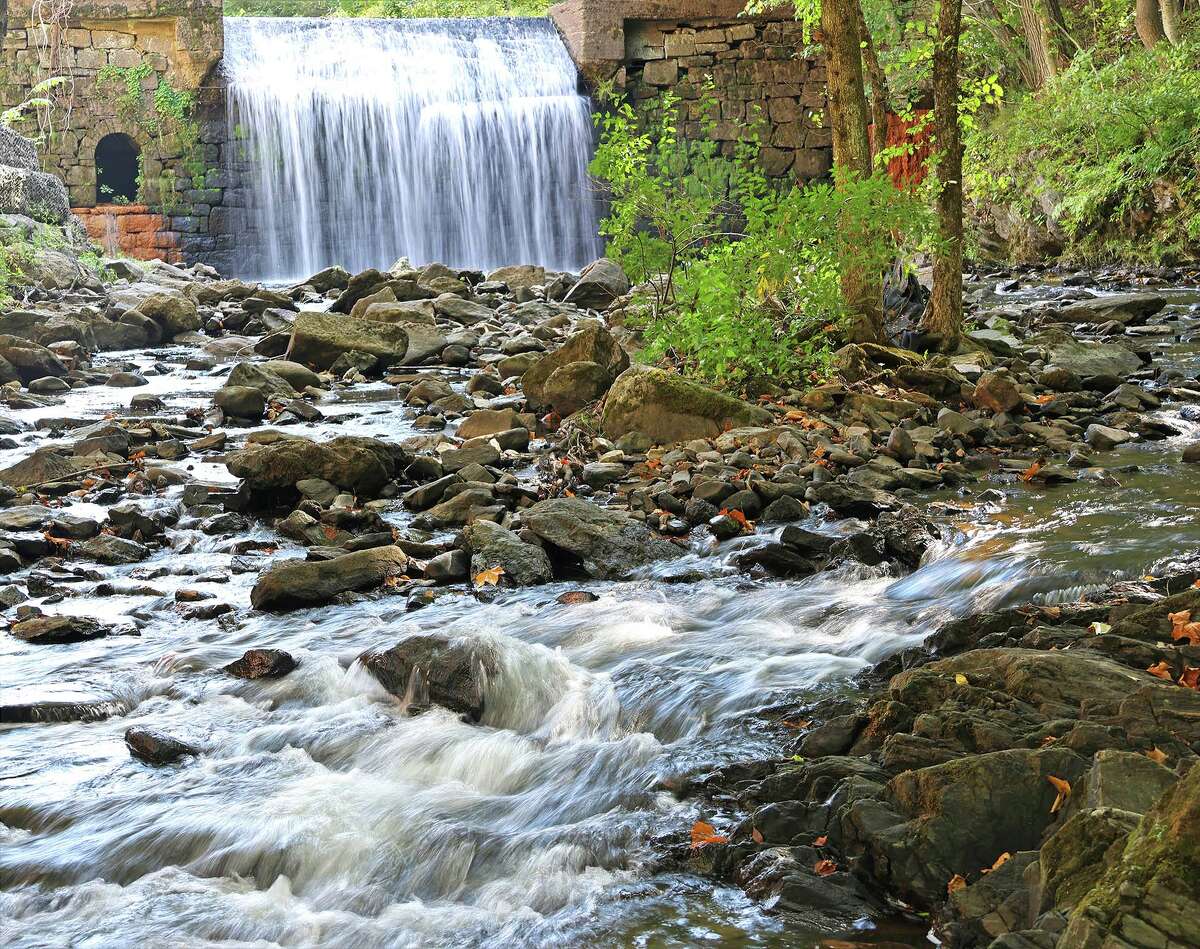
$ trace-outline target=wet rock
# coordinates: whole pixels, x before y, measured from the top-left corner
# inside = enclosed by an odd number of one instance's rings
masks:
[[[68,370],[61,360],[49,349],[31,341],[8,335],[0,335],[0,358],[15,370],[15,377],[27,385],[36,379],[65,376]]]
[[[815,486],[813,490],[816,500],[827,505],[833,511],[841,515],[869,520],[875,519],[885,511],[897,509],[901,505],[896,497],[886,492],[867,486],[845,481],[833,481]]]
[[[581,308],[602,310],[606,309],[617,299],[630,291],[631,286],[628,278],[619,264],[608,258],[601,258],[584,268],[578,281],[566,295],[565,302],[573,304]]]
[[[196,304],[180,293],[162,290],[156,287],[155,291],[139,298],[135,295],[133,309],[154,321],[161,328],[164,339],[172,339],[180,334],[200,330],[202,323]],[[121,300],[125,292],[113,293],[114,299]],[[135,292],[136,286],[127,292]]]
[[[154,729],[139,727],[131,727],[125,733],[125,742],[132,756],[148,764],[159,766],[175,763],[184,757],[200,755],[200,751],[196,746],[190,745]]]
[[[28,386],[29,391],[38,394],[54,394],[69,391],[71,387],[66,381],[56,377],[49,376],[32,380]]]
[[[1130,432],[1095,423],[1088,426],[1085,435],[1085,440],[1088,444],[1101,451],[1107,451],[1125,443],[1133,440],[1137,437]]]
[[[1181,459],[1184,463],[1191,464],[1200,464],[1200,441],[1189,445],[1184,448]]]
[[[634,366],[622,373],[614,383],[607,396],[602,419],[602,430],[608,438],[618,438],[628,432],[635,431],[642,433],[658,444],[669,444],[693,439],[714,437],[729,428],[769,424],[773,418],[770,412],[663,370],[647,366]]]
[[[23,641],[38,645],[49,645],[75,643],[103,637],[113,634],[113,630],[88,617],[65,615],[49,615],[45,616],[35,616],[14,624],[10,630],[12,634]]]
[[[603,396],[613,382],[613,377],[604,366],[593,362],[576,362],[556,368],[542,386],[543,399],[555,412],[564,417],[570,415]]]
[[[471,573],[476,576],[483,571],[498,567],[503,570],[502,581],[518,586],[527,586],[550,582],[553,578],[551,563],[544,549],[539,546],[523,542],[515,533],[499,525],[486,521],[477,521],[465,529],[463,535],[466,546],[471,554]]]
[[[1139,369],[1142,363],[1137,355],[1121,345],[1113,343],[1098,343],[1082,341],[1071,341],[1052,347],[1049,353],[1048,363],[1072,374],[1085,382],[1091,379],[1121,379]]]
[[[487,683],[494,680],[499,670],[499,659],[492,645],[478,639],[454,639],[433,635],[421,635],[407,638],[386,651],[364,654],[359,660],[388,692],[416,707],[433,704],[462,715],[469,721],[479,722],[485,714]]]
[[[296,660],[286,650],[268,649],[249,649],[237,660],[223,667],[224,672],[236,678],[254,680],[265,678],[279,678],[293,671],[297,666]]]
[[[281,612],[327,603],[344,593],[378,588],[389,578],[403,574],[409,566],[408,557],[398,547],[382,547],[348,554],[325,561],[290,561],[271,567],[260,575],[251,593],[251,603],[258,610]]]
[[[76,545],[74,549],[76,555],[108,565],[119,565],[135,563],[146,559],[152,554],[148,547],[138,542],[113,535],[102,534]]]
[[[139,373],[135,372],[116,372],[109,376],[105,381],[106,386],[118,388],[132,388],[144,386],[149,384],[146,378]]]
[[[523,512],[523,522],[534,534],[552,547],[552,562],[555,551],[579,562],[588,574],[596,578],[613,579],[626,576],[636,568],[656,561],[675,559],[682,555],[681,549],[622,512],[603,508],[577,498],[560,498],[539,502]]]
[[[379,323],[335,314],[306,311],[299,314],[294,325],[292,340],[287,353],[289,360],[323,369],[329,368],[345,352],[363,352],[375,357],[377,364],[385,366],[403,363],[408,349],[408,336],[405,328],[397,324]]]
[[[485,409],[474,412],[463,421],[458,430],[458,437],[467,440],[482,436],[494,435],[501,432],[520,427],[524,427],[520,416],[514,409],[503,409],[491,410]]]
[[[1012,411],[1023,403],[1019,390],[1008,373],[996,371],[984,373],[977,383],[972,397],[975,404],[996,414]]]
[[[477,510],[487,508],[495,502],[492,490],[484,487],[472,487],[458,492],[451,497],[433,506],[413,520],[414,526],[427,530],[436,530],[465,524]]]
[[[450,583],[467,579],[471,572],[471,560],[470,555],[466,550],[456,549],[435,556],[426,563],[424,575],[427,579],[440,583]]]
[[[398,450],[377,439],[348,436],[336,438],[323,444],[300,438],[288,438],[268,444],[253,444],[226,457],[226,466],[232,474],[244,480],[251,490],[267,492],[293,488],[301,480],[319,478],[365,498],[373,498],[394,477],[399,456]]]
[[[214,404],[230,417],[252,420],[258,420],[262,418],[266,408],[266,399],[263,393],[257,389],[247,387],[225,385],[214,394]]]
[[[629,367],[629,358],[620,344],[602,325],[594,324],[583,329],[573,335],[558,349],[539,358],[522,376],[522,387],[529,402],[536,406],[548,406],[550,402],[545,387],[552,375],[561,368],[578,363],[591,363],[599,366],[607,377],[604,389],[619,375]],[[578,379],[585,383],[586,371]],[[558,395],[563,396],[569,394],[560,390]]]
[[[1167,302],[1166,297],[1153,293],[1121,293],[1112,294],[1072,303],[1064,307],[1056,314],[1056,318],[1066,322],[1086,324],[1102,324],[1114,321],[1120,324],[1139,323],[1163,309]]]
[[[242,362],[234,366],[225,383],[226,387],[248,388],[256,391],[266,398],[291,399],[297,392],[291,383],[273,370],[271,363],[252,363]]]

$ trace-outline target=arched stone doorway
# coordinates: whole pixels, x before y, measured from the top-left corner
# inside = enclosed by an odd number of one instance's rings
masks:
[[[136,202],[138,196],[139,154],[137,146],[131,137],[123,133],[114,133],[103,136],[97,144],[95,153],[96,173],[96,201],[100,204],[116,203],[125,204]]]

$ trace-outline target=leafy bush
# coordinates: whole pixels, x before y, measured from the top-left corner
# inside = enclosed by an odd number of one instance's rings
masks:
[[[600,227],[608,241],[607,252],[649,288],[649,306],[637,321],[644,331],[647,359],[670,358],[684,370],[716,383],[740,386],[796,382],[824,371],[845,314],[839,278],[845,266],[884,270],[905,250],[928,242],[934,230],[929,209],[917,195],[897,190],[884,174],[847,182],[841,190],[826,182],[780,189],[769,182],[758,168],[758,145],[752,129],[726,156],[710,134],[686,139],[679,130],[682,103],[670,94],[640,114],[608,91],[601,96],[608,108],[597,116],[602,138],[590,170],[610,191],[611,211]],[[701,132],[711,132],[716,119],[711,89],[687,109]]]
[[[967,187],[970,197],[1011,206],[1031,221],[1047,217],[1068,236],[1068,253],[1082,259],[1115,256],[1153,259],[1179,252],[1195,254],[1200,244],[1200,44],[1193,42],[1174,46],[1166,44],[1122,56],[1107,64],[1098,64],[1090,53],[1080,53],[1069,67],[1035,96],[1028,96],[1004,110],[991,124],[968,137]],[[1153,223],[1153,234],[1143,233]]]

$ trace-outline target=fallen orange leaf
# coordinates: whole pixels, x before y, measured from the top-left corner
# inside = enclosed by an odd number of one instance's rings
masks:
[[[818,875],[823,877],[831,875],[838,871],[838,866],[831,860],[827,859],[823,859],[815,863],[814,870]]]
[[[983,873],[989,873],[999,869],[1011,859],[1011,853],[1006,851],[999,856],[990,868],[980,871]]]
[[[505,574],[504,567],[497,566],[482,571],[474,576],[474,582],[476,586],[498,586],[501,577]]]
[[[1166,754],[1156,747],[1155,746],[1152,750],[1145,752],[1145,756],[1156,763],[1165,764],[1167,758]]]
[[[827,842],[827,835],[822,835],[815,839],[813,845],[816,847],[824,847]]]
[[[1047,779],[1057,791],[1057,796],[1051,808],[1050,814],[1057,813],[1061,808],[1071,793],[1071,784],[1065,780],[1048,774]]]
[[[1178,680],[1179,685],[1195,690],[1200,691],[1200,667],[1193,667],[1185,666],[1185,670]]]
[[[754,842],[758,844],[764,844],[764,839],[763,835],[759,829],[755,827],[752,830],[751,837]]]
[[[714,826],[706,822],[697,820],[693,825],[691,831],[691,849],[695,851],[711,844],[723,844],[728,842],[728,837],[717,832]]]
[[[967,884],[965,878],[960,874],[956,874],[948,881],[947,888],[947,893],[952,894],[966,888]]]
[[[1191,622],[1191,611],[1183,611],[1175,613],[1170,613],[1167,618],[1172,624],[1172,640],[1185,640],[1191,645],[1200,645],[1200,622]]]
[[[1020,477],[1022,481],[1028,483],[1032,481],[1035,476],[1041,471],[1042,465],[1040,461],[1035,461],[1032,465],[1023,472]]]
[[[1173,680],[1173,675],[1167,662],[1163,660],[1147,668],[1147,672],[1159,678],[1169,681]]]

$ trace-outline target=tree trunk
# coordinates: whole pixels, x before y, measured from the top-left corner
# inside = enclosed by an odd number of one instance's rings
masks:
[[[872,144],[872,157],[877,156],[886,145],[887,119],[890,108],[890,93],[884,72],[879,60],[873,39],[867,26],[860,2],[854,4],[861,41],[862,56],[871,87],[871,123],[874,129]]]
[[[1179,22],[1181,11],[1181,5],[1180,0],[1160,0],[1160,6],[1161,18],[1165,36],[1172,45],[1178,45],[1181,40],[1181,28]]]
[[[1165,38],[1159,0],[1135,0],[1135,28],[1146,49],[1151,49]]]
[[[836,182],[840,185],[848,175],[864,178],[871,176],[872,164],[868,133],[868,109],[864,85],[857,11],[859,0],[823,0],[821,16],[822,43],[825,51],[829,108]],[[842,292],[849,314],[847,336],[853,342],[877,342],[883,339],[882,282],[880,275],[865,271],[860,267],[847,264],[841,275]]]
[[[1047,81],[1057,75],[1069,58],[1067,49],[1069,37],[1058,0],[1019,0],[1020,16],[1034,72],[1034,88],[1040,88]]]
[[[920,328],[922,332],[938,339],[943,349],[954,348],[962,328],[963,197],[962,182],[962,145],[957,103],[959,90],[959,39],[961,27],[961,0],[942,0],[938,18],[938,33],[933,56],[934,127],[937,152],[936,171],[940,187],[937,204],[940,245],[934,257],[932,294]]]

